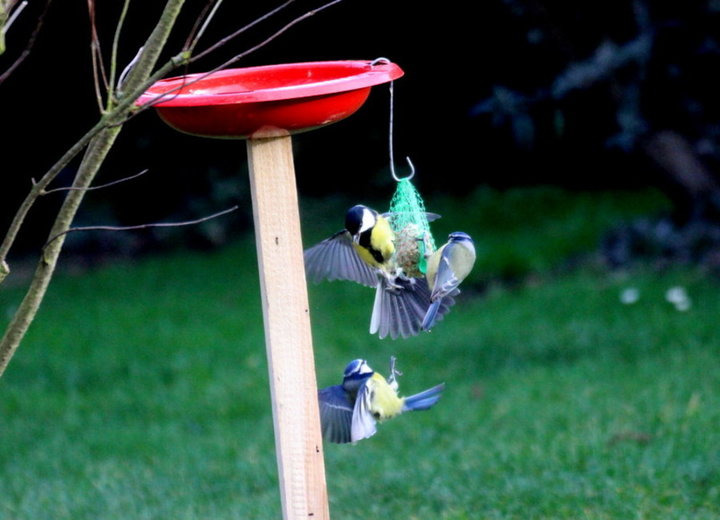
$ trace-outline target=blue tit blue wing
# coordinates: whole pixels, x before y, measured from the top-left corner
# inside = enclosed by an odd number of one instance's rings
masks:
[[[453,247],[446,247],[443,251],[439,262],[434,286],[431,295],[433,301],[444,298],[445,296],[458,293],[457,288],[462,280],[458,279],[452,268],[451,256],[457,249]]]
[[[346,393],[340,385],[336,385],[319,390],[318,394],[322,435],[325,440],[334,443],[347,443],[351,442],[351,429],[353,413],[353,407]]]
[[[350,280],[371,287],[375,287],[377,283],[377,274],[376,270],[363,261],[354,249],[349,231],[343,230],[304,251],[304,258],[307,278],[314,283],[318,283],[324,280]]]
[[[352,443],[370,437],[376,433],[376,420],[371,411],[371,402],[373,392],[371,386],[372,379],[369,379],[359,388],[352,415],[351,434]]]
[[[428,309],[431,305],[430,291],[425,278],[409,278],[399,277],[394,280],[396,287],[392,287],[385,278],[379,281],[373,308],[370,327],[370,334],[377,333],[381,339],[389,335],[393,340],[399,337],[406,338],[418,334],[422,327],[423,321]],[[450,295],[440,301],[435,313],[436,319],[441,319],[449,310],[454,303],[454,298]]]

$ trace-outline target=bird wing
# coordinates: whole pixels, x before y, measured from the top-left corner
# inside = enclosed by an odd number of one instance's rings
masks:
[[[304,251],[305,266],[308,279],[314,283],[318,283],[324,280],[350,280],[371,287],[375,287],[377,283],[377,271],[363,261],[353,247],[351,234],[347,231],[342,230]]]
[[[432,222],[441,218],[441,215],[434,213],[428,212],[424,212],[428,222]],[[391,221],[396,218],[403,213],[397,212],[386,212],[381,215]]]
[[[440,257],[434,284],[431,295],[431,299],[435,301],[455,292],[461,281],[456,275],[451,267],[450,258],[456,248],[452,247],[445,247]]]
[[[376,420],[371,412],[372,398],[373,391],[370,383],[373,379],[368,379],[359,388],[352,415],[351,435],[352,443],[370,437],[376,433]]]
[[[325,440],[336,443],[347,443],[352,441],[351,430],[353,415],[353,408],[348,398],[347,394],[340,385],[336,385],[319,390],[318,394],[322,435]]]
[[[371,334],[377,333],[381,339],[389,335],[393,339],[400,337],[405,338],[419,334],[426,312],[431,304],[430,293],[426,280],[422,278],[409,279],[402,277],[397,277],[394,282],[399,288],[392,288],[384,278],[378,282],[371,320],[370,329]],[[439,314],[444,315],[455,301],[451,298],[441,304]]]

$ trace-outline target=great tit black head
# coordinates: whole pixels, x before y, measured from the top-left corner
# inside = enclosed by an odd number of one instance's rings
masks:
[[[376,224],[378,213],[374,210],[363,205],[355,205],[347,211],[345,218],[345,229],[354,237],[358,236],[359,234],[372,228]]]

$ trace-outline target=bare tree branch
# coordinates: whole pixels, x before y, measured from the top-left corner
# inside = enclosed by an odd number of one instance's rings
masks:
[[[0,375],[1,377],[35,317],[54,273],[64,240],[62,236],[47,245],[44,249],[26,294],[0,340]],[[139,61],[140,66],[136,67],[128,79],[129,90],[134,91],[144,84],[156,64],[157,59],[181,10],[184,0],[168,0],[161,15],[146,43],[145,49]],[[117,111],[110,119],[102,118],[99,131],[91,137],[73,184],[77,188],[85,188],[89,187],[112,147],[121,129],[117,123],[124,118],[124,112]],[[70,190],[66,196],[50,232],[51,237],[62,233],[69,228],[85,194],[85,190]],[[7,267],[4,256],[0,254],[0,276],[4,276]],[[34,198],[30,197],[30,205],[37,197],[37,185],[30,191],[35,192]],[[125,110],[129,108],[134,100],[130,100]]]
[[[40,195],[62,170],[66,166],[81,152],[82,152],[91,140],[106,127],[105,121],[101,120],[83,136],[69,149],[65,153],[43,176],[39,181],[33,183],[32,188],[21,204],[12,221],[7,231],[3,240],[0,244],[0,264],[5,262],[8,254],[13,245],[29,211],[34,203]]]
[[[163,65],[156,69],[157,61],[183,5],[185,0],[166,0],[164,9],[155,27],[136,57],[127,68],[127,75],[119,78],[117,87],[109,85],[103,69],[102,74],[108,96],[107,108],[98,122],[65,153],[33,186],[18,210],[0,246],[0,284],[9,272],[7,256],[31,207],[65,166],[84,150],[83,158],[71,187],[55,189],[68,192],[58,213],[26,294],[0,340],[0,378],[36,315],[51,280],[67,233],[90,229],[101,229],[116,231],[154,227],[173,227],[196,224],[234,211],[238,207],[188,222],[147,224],[122,228],[107,226],[72,228],[71,224],[86,192],[130,179],[122,179],[102,186],[90,187],[125,122],[131,117],[152,105],[156,99],[137,107],[135,102],[151,85],[179,66],[186,65],[219,48],[250,27],[276,13],[294,1],[290,0],[259,19],[213,45],[194,58],[187,48],[172,57]],[[202,77],[228,66],[269,43],[297,24],[343,0],[333,0],[296,18],[250,49],[235,56]],[[51,0],[46,0],[45,9],[26,49],[21,56],[0,78],[0,84],[29,53]],[[198,31],[198,35],[188,40],[194,48],[220,3],[217,1]],[[116,54],[120,31],[119,26],[115,33],[111,67],[116,66]],[[98,40],[94,28],[94,0],[87,0],[91,10],[93,39]],[[93,51],[100,73],[102,61],[98,45]],[[122,24],[126,11],[128,0],[125,4],[118,26]],[[111,77],[117,69],[111,69]]]
[[[46,0],[45,5],[38,19],[35,27],[31,35],[25,48],[19,56],[6,71],[0,74],[0,84],[2,84],[19,66],[29,55],[34,45],[41,28],[44,22],[45,16],[48,10],[52,0]]]
[[[317,8],[308,11],[289,22],[260,43],[224,62],[220,65],[198,76],[154,97],[136,108],[123,123],[161,101],[172,97],[178,93],[184,88],[204,79],[210,75],[225,68],[270,43],[295,25],[344,0],[333,0]],[[256,24],[258,19],[229,36],[224,38],[214,45],[195,56],[191,56],[187,53],[183,52],[175,56],[153,75],[145,88],[135,94],[128,94],[126,99],[137,99],[150,86],[156,81],[162,78],[169,72],[182,63],[189,64],[206,55],[210,52],[219,48],[244,31]],[[296,0],[290,0],[260,18],[266,19]]]

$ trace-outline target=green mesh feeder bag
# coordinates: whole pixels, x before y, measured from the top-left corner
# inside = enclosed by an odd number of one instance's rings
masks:
[[[396,189],[390,204],[390,223],[395,235],[396,263],[407,277],[423,277],[426,271],[427,257],[435,251],[435,243],[430,230],[429,222],[424,203],[419,193],[407,177],[398,181]]]

